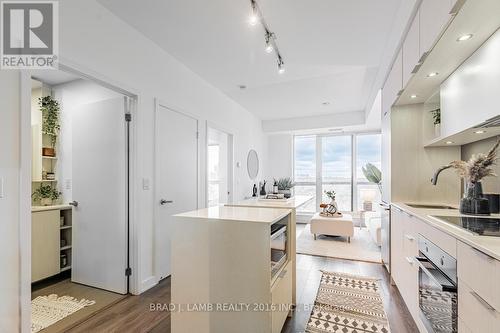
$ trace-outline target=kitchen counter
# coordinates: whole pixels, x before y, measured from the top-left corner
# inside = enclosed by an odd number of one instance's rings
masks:
[[[253,198],[233,203],[227,204],[227,206],[246,207],[255,207],[278,208],[286,208],[295,209],[305,204],[314,198],[313,196],[305,196],[297,195],[285,201],[281,200],[263,199]]]
[[[235,221],[244,222],[273,224],[289,214],[291,210],[287,209],[248,207],[239,207],[218,206],[212,207],[174,215],[176,217],[200,219],[202,221],[209,222],[215,220]]]
[[[32,212],[50,211],[53,210],[67,210],[72,208],[72,206],[68,204],[59,204],[61,205],[42,206],[32,206],[31,209]]]
[[[432,215],[443,216],[468,216],[466,215],[460,214],[459,210],[445,209],[438,209],[416,208],[411,207],[404,203],[395,202],[390,204],[410,214],[411,214],[433,227],[444,232],[461,241],[494,258],[500,261],[500,237],[482,236],[475,235],[468,231],[457,226],[436,219],[430,216]],[[500,218],[500,214],[492,214],[490,217]]]

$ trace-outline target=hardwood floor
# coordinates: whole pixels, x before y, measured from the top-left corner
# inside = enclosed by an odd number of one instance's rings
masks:
[[[319,284],[322,270],[341,272],[379,278],[381,283],[381,291],[390,326],[392,332],[403,333],[414,333],[418,330],[396,287],[390,285],[389,276],[382,265],[369,263],[320,257],[305,255],[297,255],[297,287],[298,305],[294,316],[288,319],[283,328],[283,333],[296,333],[303,332],[309,317],[309,311],[304,311],[304,304],[313,304]],[[141,332],[164,333],[170,332],[170,314],[165,311],[149,311],[150,303],[170,303],[170,278],[163,281],[157,286],[140,296],[131,296],[108,308],[71,330],[70,332]]]

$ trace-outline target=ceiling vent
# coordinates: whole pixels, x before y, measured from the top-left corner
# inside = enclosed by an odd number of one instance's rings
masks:
[[[500,115],[487,120],[479,125],[474,128],[484,128],[499,127],[500,125]]]

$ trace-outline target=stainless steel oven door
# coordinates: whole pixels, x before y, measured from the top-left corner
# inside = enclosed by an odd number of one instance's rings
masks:
[[[438,269],[434,266],[430,260],[423,256],[415,258],[419,266],[419,305],[421,312],[421,317],[428,331],[436,333],[453,333],[458,332],[457,315],[458,317],[457,286]]]

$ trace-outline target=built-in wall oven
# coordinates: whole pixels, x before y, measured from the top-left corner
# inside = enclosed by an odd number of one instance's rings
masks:
[[[421,318],[429,332],[442,333],[458,332],[458,303],[457,280],[457,260],[436,245],[421,235],[419,237],[419,256],[415,259],[419,266],[419,305],[421,312]]]
[[[275,275],[286,262],[287,260],[288,245],[287,239],[288,235],[287,220],[285,220],[277,222],[271,225],[271,254],[270,252],[271,260],[271,274],[273,278]]]

